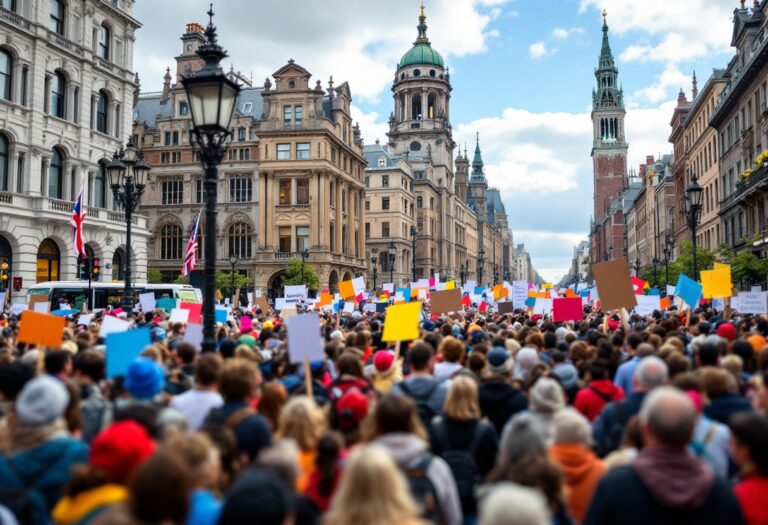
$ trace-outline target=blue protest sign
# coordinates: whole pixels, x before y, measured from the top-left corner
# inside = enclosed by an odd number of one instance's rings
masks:
[[[130,363],[134,361],[147,346],[151,344],[150,331],[149,327],[143,327],[138,329],[121,332],[115,332],[107,334],[106,339],[106,370],[108,378],[112,378],[118,375],[124,375],[126,372]]]
[[[657,288],[651,288],[647,291],[647,295],[652,296],[660,296],[661,294],[659,289]]]
[[[219,307],[215,308],[215,321],[218,323],[226,323],[227,319],[227,312],[226,308],[217,308]]]
[[[525,301],[525,306],[530,308],[534,307],[536,302],[536,298],[532,297],[528,297]]]
[[[681,298],[690,308],[696,308],[702,296],[703,286],[685,275],[681,273],[678,280],[674,295]]]
[[[172,298],[161,298],[156,301],[156,308],[163,308],[168,314],[172,309],[176,308],[176,300]]]

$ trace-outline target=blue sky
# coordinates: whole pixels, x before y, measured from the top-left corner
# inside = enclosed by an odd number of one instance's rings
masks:
[[[516,241],[527,245],[537,269],[548,279],[558,280],[567,270],[575,243],[586,237],[592,205],[591,121],[588,116],[595,69],[601,45],[601,9],[607,9],[611,43],[625,94],[630,167],[636,167],[648,155],[669,153],[669,122],[680,87],[690,96],[690,75],[695,69],[702,87],[714,67],[724,67],[730,58],[731,19],[736,0],[485,0],[439,0],[425,3],[429,37],[452,71],[451,118],[457,140],[471,142],[479,130],[489,184],[500,187]],[[336,84],[348,80],[354,97],[354,116],[359,120],[367,143],[383,138],[392,104],[390,88],[396,62],[416,37],[418,0],[363,1],[333,0],[319,3],[309,0],[220,0],[215,7],[222,45],[231,53],[228,61],[259,84],[291,57],[325,83],[331,74]],[[134,12],[144,26],[137,34],[134,62],[145,91],[160,90],[163,74],[180,50],[179,36],[188,22],[203,22],[208,3],[200,0],[164,0],[161,4],[138,0]]]

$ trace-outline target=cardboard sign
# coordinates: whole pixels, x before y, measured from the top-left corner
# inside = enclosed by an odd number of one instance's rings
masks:
[[[123,332],[129,329],[130,323],[127,321],[119,319],[113,316],[105,316],[102,322],[101,328],[99,333],[100,337],[106,337],[108,334],[113,333]]]
[[[324,345],[321,333],[319,315],[314,313],[310,313],[291,316],[285,320],[288,342],[288,352],[290,357],[291,363],[298,363],[302,362],[306,359],[310,361],[321,361],[325,359]]]
[[[20,328],[18,338],[19,342],[34,344],[39,347],[45,347],[53,349],[58,349],[61,345],[63,337],[63,331],[67,320],[63,317],[27,310],[22,313],[20,321]]]
[[[460,290],[455,288],[451,290],[437,291],[431,293],[431,312],[438,314],[461,311],[463,308],[461,301],[461,294]]]
[[[203,305],[201,303],[197,303],[181,302],[179,306],[180,309],[186,310],[190,311],[187,322],[191,323],[200,324],[202,323],[202,316],[201,314]]]
[[[498,313],[501,314],[509,314],[514,313],[515,307],[515,305],[511,302],[501,302],[499,303],[498,304]]]
[[[629,267],[626,258],[622,258],[593,265],[592,268],[603,311],[617,310],[623,308],[631,309],[637,304],[630,277]]]
[[[109,379],[119,375],[125,375],[129,366],[151,342],[150,331],[148,327],[143,327],[138,329],[112,333],[108,334],[106,338],[106,374]]]
[[[386,311],[382,340],[386,342],[403,341],[417,339],[419,335],[418,325],[422,302],[412,302],[410,303],[390,306]]]
[[[153,292],[143,293],[139,295],[139,302],[141,306],[142,312],[151,312],[155,310],[156,306],[156,301],[155,296]]]
[[[700,272],[701,278],[703,297],[708,299],[713,298],[728,298],[732,296],[732,287],[730,265],[726,268],[719,268]]]
[[[81,325],[88,326],[94,316],[94,314],[83,314],[79,316],[78,321],[78,325]]]
[[[583,307],[582,300],[579,296],[574,298],[558,298],[552,300],[553,308],[553,322],[577,321],[581,321],[583,317]]]
[[[262,313],[266,314],[269,311],[270,307],[266,297],[262,296],[254,297],[254,306],[260,309]]]
[[[674,295],[684,301],[686,305],[691,308],[696,308],[702,296],[703,286],[682,273],[679,276]]]
[[[528,285],[527,281],[513,281],[512,286],[512,301],[515,308],[524,308],[526,300],[528,296]]]

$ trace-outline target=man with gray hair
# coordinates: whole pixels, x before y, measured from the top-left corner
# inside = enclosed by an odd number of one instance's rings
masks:
[[[606,525],[610,524],[635,525],[654,523],[736,525],[744,523],[738,502],[726,481],[716,476],[709,465],[687,453],[687,446],[691,438],[696,418],[696,411],[691,399],[679,389],[664,386],[655,389],[644,400],[639,414],[641,431],[645,446],[633,464],[612,469],[599,483],[583,525]]]
[[[668,378],[668,371],[666,363],[656,356],[647,356],[640,360],[633,376],[633,392],[625,399],[607,404],[594,422],[593,431],[596,451],[602,458],[617,449],[622,442],[625,428],[628,421],[639,412],[646,394],[655,388],[665,384]]]

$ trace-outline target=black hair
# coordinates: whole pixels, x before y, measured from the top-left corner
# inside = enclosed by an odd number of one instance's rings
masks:
[[[751,412],[742,412],[734,415],[730,421],[731,432],[737,442],[748,447],[751,459],[762,476],[768,475],[768,448],[764,445],[768,440],[768,416],[757,412],[749,411]]]

